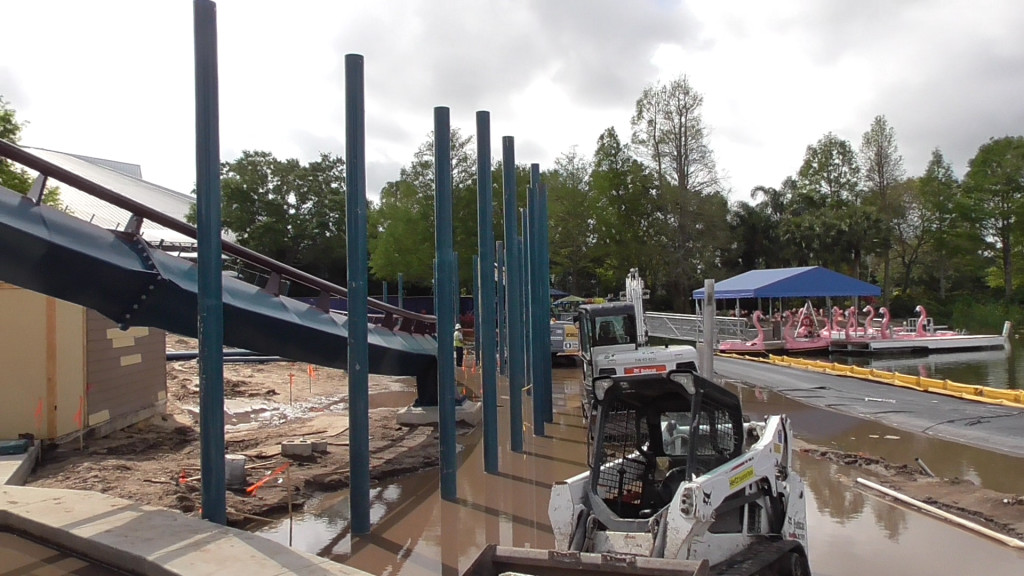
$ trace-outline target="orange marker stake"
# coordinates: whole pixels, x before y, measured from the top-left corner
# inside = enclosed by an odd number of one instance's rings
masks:
[[[255,495],[259,488],[260,488],[268,482],[282,473],[290,467],[291,463],[289,462],[279,467],[267,476],[246,489],[246,492],[250,495]]]

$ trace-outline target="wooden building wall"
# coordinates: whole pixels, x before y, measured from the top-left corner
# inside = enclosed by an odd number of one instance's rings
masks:
[[[145,327],[120,331],[115,323],[94,311],[8,284],[0,283],[0,438],[15,438],[22,433],[31,433],[38,438],[52,440],[66,438],[85,428],[98,435],[106,434],[164,410],[166,405],[165,332]]]
[[[144,327],[132,327],[125,331],[120,330],[115,323],[93,310],[87,310],[87,365],[86,384],[88,400],[88,425],[92,426],[119,421],[125,426],[135,422],[124,422],[125,418],[131,419],[131,415],[158,406],[162,409],[166,400],[166,368],[165,331]]]
[[[85,330],[85,312],[81,307],[0,282],[0,438],[12,439],[23,433],[32,433],[38,438],[55,438],[74,432],[80,428],[79,421],[84,418],[85,349],[83,345]]]

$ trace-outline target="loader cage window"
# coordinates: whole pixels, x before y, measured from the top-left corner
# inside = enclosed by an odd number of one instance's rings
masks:
[[[598,472],[593,481],[593,489],[615,514],[621,517],[636,517],[650,495],[644,493],[646,487],[649,491],[651,470],[645,457],[640,453],[639,448],[649,444],[649,428],[643,415],[634,407],[622,402],[615,402],[604,411],[604,431],[596,457],[595,468]]]
[[[737,429],[734,424],[733,414],[710,399],[704,398],[696,415],[691,429],[697,431],[690,436],[690,448],[691,474],[699,476],[717,467],[738,456],[742,450],[742,422]]]

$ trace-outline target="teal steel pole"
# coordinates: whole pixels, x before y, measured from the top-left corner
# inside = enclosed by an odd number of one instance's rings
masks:
[[[221,200],[219,144],[219,103],[216,4],[208,0],[194,0],[194,24],[196,131],[197,238],[198,250],[198,327],[200,394],[200,420],[201,494],[202,518],[218,524],[226,524],[225,436],[224,427],[223,336],[223,298],[221,246]]]
[[[404,309],[404,295],[403,274],[398,272],[398,285],[397,289],[398,295],[398,307]]]
[[[382,300],[384,303],[388,303],[388,284],[386,280],[382,282]]]
[[[544,304],[544,329],[550,339],[550,323],[548,316],[551,304],[551,296],[550,291],[551,285],[549,245],[549,218],[546,186],[542,181],[539,185],[538,206],[540,213],[537,227],[539,232],[538,251],[540,256],[541,284],[541,300]],[[545,405],[545,422],[553,423],[553,382],[551,362],[544,362],[542,366],[542,373],[545,389],[544,399]]]
[[[525,361],[521,274],[522,266],[518,233],[518,211],[514,137],[506,136],[502,138],[503,187],[504,197],[504,231],[506,246],[506,265],[508,276],[506,280],[508,329],[508,354],[510,430],[510,445],[513,452],[523,452],[522,391],[525,381]]]
[[[458,253],[453,251],[452,256],[452,265],[451,272],[452,284],[451,289],[453,296],[449,301],[452,307],[454,323],[461,323],[461,297],[459,277]],[[453,338],[454,330],[451,335]]]
[[[498,337],[497,345],[499,375],[508,376],[507,345],[506,287],[505,279],[506,275],[505,246],[504,241],[496,241],[496,289],[497,311]]]
[[[440,459],[440,485],[442,498],[449,501],[457,500],[455,406],[454,328],[455,322],[453,304],[457,299],[455,271],[455,257],[453,251],[453,198],[451,152],[450,109],[446,107],[434,107],[435,215],[435,245],[437,274],[435,283],[437,324],[438,374],[438,404]]]
[[[368,534],[371,528],[370,511],[368,365],[368,301],[367,219],[365,164],[364,60],[362,55],[348,53],[345,58],[346,122],[346,183],[347,275],[348,382],[349,392],[350,511],[352,532],[357,535]]]
[[[524,212],[523,233],[526,261],[528,270],[526,286],[529,301],[527,319],[529,328],[527,343],[530,360],[529,364],[532,395],[533,432],[535,436],[544,436],[545,430],[543,399],[543,383],[540,377],[540,367],[542,356],[538,351],[543,342],[538,331],[537,315],[541,304],[537,297],[538,291],[536,287],[538,269],[536,263],[535,204],[536,186],[532,181],[528,188],[527,208]],[[549,333],[546,341],[551,342]]]
[[[530,288],[530,265],[531,261],[530,244],[528,236],[529,217],[527,209],[520,209],[521,226],[520,247],[522,266],[523,321],[524,329],[524,339],[527,397],[531,398],[531,404],[534,391],[533,385],[534,381],[534,350],[532,345],[534,326],[532,315],[532,292]],[[527,196],[527,203],[529,196],[529,190]]]
[[[540,222],[539,199],[540,169],[539,164],[533,162],[530,166],[530,183],[528,195],[527,210],[529,225],[529,249],[530,272],[531,315],[533,364],[533,385],[534,427],[535,435],[544,435],[546,408],[545,399],[546,395],[543,366],[546,362],[550,366],[550,330],[545,321],[549,312],[549,306],[543,303],[541,285],[545,278],[540,266],[539,246],[539,230]]]
[[[479,302],[476,328],[477,362],[481,375],[483,402],[484,467],[486,473],[497,474],[499,470],[496,352],[495,285],[495,258],[493,220],[493,188],[491,164],[490,114],[479,110],[476,114],[477,142],[477,179],[478,245],[479,259],[477,267],[478,297],[474,302]]]
[[[473,282],[472,289],[473,307],[474,329],[474,349],[475,367],[479,367],[480,359],[480,296],[479,269],[479,259],[478,254],[473,254],[472,259],[472,264]]]

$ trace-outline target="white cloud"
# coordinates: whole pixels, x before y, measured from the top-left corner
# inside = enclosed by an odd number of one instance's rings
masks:
[[[432,130],[432,107],[450,105],[453,124],[472,134],[476,109],[492,111],[492,150],[500,157],[500,136],[516,135],[519,161],[549,165],[575,145],[588,154],[602,130],[614,125],[625,139],[634,102],[645,84],[684,73],[705,97],[705,114],[721,171],[728,174],[734,199],[745,199],[753,185],[777,185],[799,167],[805,147],[831,130],[856,145],[876,114],[885,114],[896,131],[909,173],[921,172],[932,148],[939,145],[959,172],[987,137],[1024,133],[1024,111],[1017,102],[1024,86],[1024,5],[996,0],[943,2],[743,1],[728,2],[620,1],[413,0],[272,2],[261,0],[223,0],[218,3],[221,141],[222,156],[228,160],[246,149],[266,149],[279,156],[313,159],[320,150],[344,154],[344,53],[357,52],[366,56],[368,186],[372,193],[397,173]],[[191,2],[177,2],[39,0],[5,4],[6,31],[0,38],[0,90],[29,124],[22,137],[25,144],[140,163],[147,179],[187,192],[194,181],[194,104]]]

